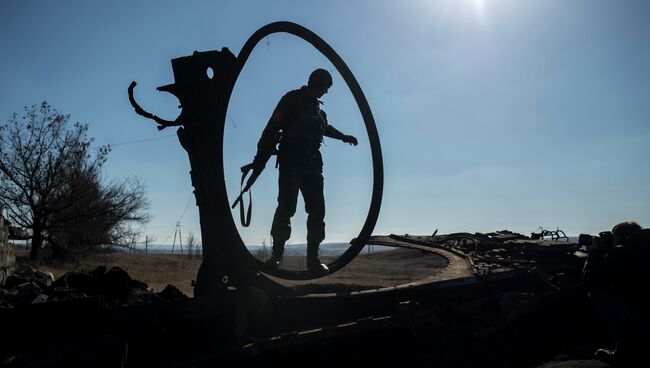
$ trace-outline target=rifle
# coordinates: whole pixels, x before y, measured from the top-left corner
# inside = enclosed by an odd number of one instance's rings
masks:
[[[275,134],[274,140],[273,149],[265,153],[258,152],[253,161],[253,162],[241,167],[242,175],[240,186],[242,186],[239,195],[233,203],[230,209],[234,209],[240,203],[240,219],[242,226],[247,227],[250,225],[252,209],[252,196],[250,192],[251,188],[264,169],[271,156],[276,155],[278,151],[275,147],[281,139],[282,135],[279,132]],[[247,192],[249,193],[249,203],[246,215],[244,213],[243,195]],[[246,183],[244,187],[244,182],[248,174],[252,169],[252,172]]]
[[[255,163],[253,162],[241,167],[242,175],[240,194],[236,199],[231,206],[231,209],[234,209],[238,203],[242,201],[243,194],[250,190],[250,189],[261,173],[264,169],[254,169]],[[250,170],[254,170],[252,174],[248,179],[245,186],[242,186]]]

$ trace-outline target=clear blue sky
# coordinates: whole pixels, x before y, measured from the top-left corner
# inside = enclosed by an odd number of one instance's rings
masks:
[[[356,75],[373,110],[382,143],[386,174],[383,207],[374,233],[428,234],[438,228],[441,233],[509,229],[524,233],[557,226],[572,234],[608,229],[619,220],[636,219],[646,228],[650,223],[650,1],[481,0],[345,1],[26,1],[8,0],[0,2],[0,117],[4,122],[11,113],[45,100],[75,121],[87,122],[98,144],[114,144],[106,169],[106,178],[140,177],[147,184],[153,218],[145,231],[170,244],[175,223],[182,215],[191,194],[188,158],[169,128],[159,133],[152,122],[135,115],[125,93],[132,79],[139,83],[135,95],[146,109],[171,120],[179,113],[175,97],[155,91],[155,87],[173,82],[169,59],[226,46],[237,54],[248,37],[261,26],[280,19],[296,22],[316,32],[336,49]],[[225,146],[227,183],[231,199],[238,191],[239,167],[252,159],[257,139],[279,97],[304,83],[311,69],[333,67],[308,44],[292,36],[278,33],[258,45],[239,79],[230,104]],[[361,117],[342,78],[335,73],[333,87],[323,100],[333,126],[361,138],[358,148],[329,140],[324,148],[327,242],[347,241],[359,232],[369,206],[371,185],[370,152]],[[248,244],[267,241],[277,190],[277,171],[269,166],[254,189],[254,225],[240,232]],[[304,243],[306,220],[301,200],[294,220],[292,242]],[[182,230],[199,233],[198,212],[192,201],[182,220]],[[167,136],[159,140],[130,144],[121,143]]]

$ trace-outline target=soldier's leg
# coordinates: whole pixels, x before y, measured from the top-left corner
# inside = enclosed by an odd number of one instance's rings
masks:
[[[322,265],[318,257],[318,248],[320,244],[325,237],[325,224],[324,220],[325,214],[325,204],[323,190],[323,177],[321,173],[308,174],[304,177],[300,187],[305,203],[305,209],[308,215],[307,222],[307,265],[310,270],[327,270],[326,266]]]
[[[289,170],[280,168],[278,184],[279,190],[278,199],[278,203],[273,220],[271,231],[271,235],[273,239],[273,257],[277,260],[281,259],[284,251],[284,246],[286,242],[290,237],[291,233],[291,228],[290,219],[295,214],[299,187],[299,178]]]

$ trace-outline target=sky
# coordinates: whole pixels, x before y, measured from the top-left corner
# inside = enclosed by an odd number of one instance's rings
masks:
[[[481,232],[508,229],[526,234],[540,229],[563,229],[567,234],[596,233],[630,218],[650,227],[650,64],[650,1],[559,0],[261,1],[41,1],[7,0],[0,2],[0,121],[44,100],[75,121],[87,123],[96,146],[107,144],[113,146],[103,175],[107,181],[137,176],[147,185],[151,219],[142,232],[156,237],[155,243],[172,244],[176,222],[180,222],[184,238],[189,231],[200,237],[198,210],[192,197],[188,158],[171,129],[157,130],[154,123],[135,114],[127,99],[127,86],[137,80],[136,98],[145,109],[172,121],[179,113],[177,98],[154,89],[173,82],[170,60],[199,51],[229,49],[236,55],[254,30],[280,19],[295,22],[312,30],[332,46],[352,70],[367,97],[376,122],[383,152],[385,177],[382,207],[374,234]],[[231,202],[239,192],[239,167],[252,161],[259,136],[281,95],[304,84],[311,70],[321,67],[332,71],[335,83],[323,100],[331,125],[360,139],[357,148],[327,138],[323,147],[327,234],[325,242],[347,242],[358,234],[367,214],[372,186],[370,147],[362,118],[347,86],[331,64],[311,46],[293,35],[275,33],[257,45],[238,80],[229,105],[224,142],[226,181]],[[251,227],[239,229],[246,244],[270,243],[269,231],[277,197],[277,171],[271,162],[253,189],[253,218]],[[300,198],[290,242],[305,243],[305,212]]]

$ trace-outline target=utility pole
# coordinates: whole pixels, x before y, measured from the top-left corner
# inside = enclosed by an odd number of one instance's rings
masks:
[[[145,254],[148,254],[148,246],[149,238],[148,233],[145,237]]]
[[[171,254],[172,253],[173,255],[177,236],[178,238],[180,249],[180,254],[183,254],[182,240],[181,231],[181,226],[180,222],[177,222],[176,225],[174,236],[174,237]]]

